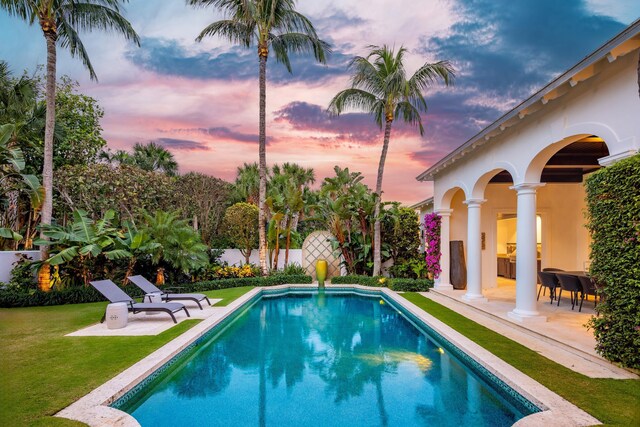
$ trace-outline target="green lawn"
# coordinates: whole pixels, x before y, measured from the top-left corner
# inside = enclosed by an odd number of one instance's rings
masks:
[[[640,380],[593,379],[575,372],[544,357],[522,345],[486,328],[443,306],[417,293],[404,293],[402,296],[422,309],[440,320],[524,373],[592,415],[608,426],[640,426]]]
[[[0,309],[0,426],[43,425],[80,425],[67,420],[50,416],[89,392],[195,325],[200,320],[187,320],[156,336],[128,337],[64,337],[64,335],[99,321],[107,303],[92,303],[47,307]],[[216,306],[224,306],[249,291],[252,287],[244,287],[205,292],[210,298],[224,298]]]

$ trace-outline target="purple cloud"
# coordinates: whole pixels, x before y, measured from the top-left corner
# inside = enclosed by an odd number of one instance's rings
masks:
[[[205,143],[198,141],[180,139],[168,138],[159,138],[154,140],[154,142],[164,147],[169,149],[180,150],[198,150],[207,151],[211,149]]]

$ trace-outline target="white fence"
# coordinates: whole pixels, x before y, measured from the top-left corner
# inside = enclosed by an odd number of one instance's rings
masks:
[[[11,272],[13,268],[13,263],[19,259],[18,254],[25,254],[34,260],[40,260],[40,251],[0,251],[0,282],[8,282],[11,276]]]
[[[220,260],[226,262],[230,265],[239,266],[245,264],[245,258],[241,253],[239,249],[226,249]],[[288,260],[289,264],[295,264],[302,265],[302,249],[289,249],[289,258]],[[254,249],[251,253],[249,260],[251,264],[259,265],[259,253],[258,249]],[[285,259],[285,250],[280,250],[278,261],[278,268],[283,268]]]

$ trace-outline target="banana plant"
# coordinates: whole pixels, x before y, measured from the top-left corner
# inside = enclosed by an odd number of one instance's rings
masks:
[[[132,256],[130,252],[122,247],[119,243],[124,237],[123,232],[112,225],[115,215],[114,210],[108,210],[100,220],[94,222],[84,210],[75,210],[73,214],[73,221],[65,226],[42,224],[41,228],[43,233],[49,240],[39,239],[33,243],[51,247],[49,252],[50,257],[39,264],[45,263],[53,266],[65,264],[71,264],[69,269],[79,269],[82,280],[86,287],[91,279],[91,273],[97,259],[103,257],[109,260],[128,258]]]
[[[125,275],[124,275],[122,284],[125,285],[128,283],[127,277],[133,275],[136,264],[140,257],[147,256],[157,251],[161,248],[161,244],[152,240],[150,234],[145,230],[139,230],[133,221],[123,221],[123,238],[118,237],[117,240],[122,248],[126,249],[131,254]]]

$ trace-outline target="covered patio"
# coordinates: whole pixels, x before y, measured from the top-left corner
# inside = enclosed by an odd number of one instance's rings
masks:
[[[640,126],[629,117],[640,117],[637,71],[640,42],[640,23],[638,21],[417,177],[418,181],[433,182],[433,208],[441,217],[441,274],[434,289],[439,295],[483,310],[503,319],[562,340],[577,340],[578,347],[594,355],[595,340],[583,325],[593,312],[593,301],[586,303],[582,313],[566,304],[550,306],[548,298],[537,300],[539,270],[552,267],[570,271],[589,270],[589,234],[585,226],[584,178],[591,173],[638,152],[640,141]],[[461,277],[452,277],[450,241],[462,241],[464,262],[456,261],[466,274],[466,290],[454,290]],[[513,229],[503,227],[502,220],[513,220]]]

